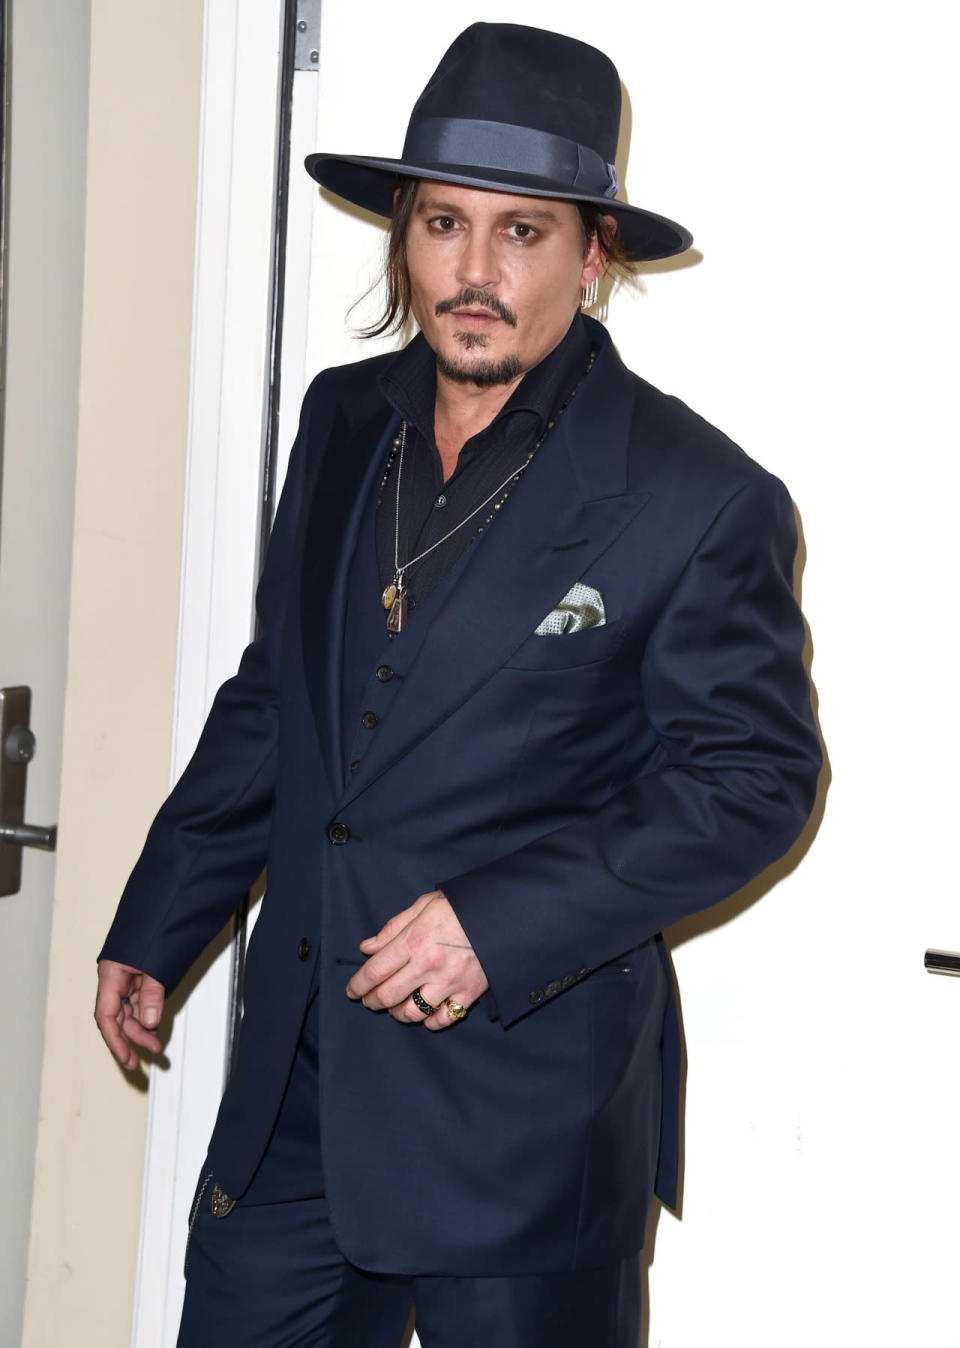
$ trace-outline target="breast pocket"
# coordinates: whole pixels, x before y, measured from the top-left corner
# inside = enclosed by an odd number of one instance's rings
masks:
[[[533,635],[526,639],[505,664],[506,668],[537,670],[560,670],[587,666],[612,658],[619,649],[624,637],[624,621],[619,620],[570,634],[538,636]]]

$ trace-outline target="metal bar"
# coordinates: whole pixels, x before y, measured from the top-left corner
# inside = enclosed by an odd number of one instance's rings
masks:
[[[57,826],[38,826],[23,824],[13,824],[11,825],[0,825],[0,841],[13,846],[34,848],[47,851],[56,851]]]
[[[933,973],[960,977],[960,953],[933,949],[927,949],[924,956],[924,966],[928,972]]]

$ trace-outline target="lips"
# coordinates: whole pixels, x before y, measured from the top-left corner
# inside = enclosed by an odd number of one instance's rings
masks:
[[[478,336],[502,321],[499,317],[485,310],[459,310],[450,312],[456,327],[464,334],[474,334]]]

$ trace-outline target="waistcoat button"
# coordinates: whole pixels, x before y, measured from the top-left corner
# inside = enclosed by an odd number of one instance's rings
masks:
[[[390,681],[395,677],[395,671],[388,665],[385,664],[378,667],[376,671],[376,677],[382,684]]]
[[[305,961],[310,954],[311,946],[308,938],[304,937],[299,940],[297,953],[300,961]]]
[[[361,723],[365,729],[373,729],[379,722],[379,716],[374,712],[369,710],[364,712],[361,718]]]

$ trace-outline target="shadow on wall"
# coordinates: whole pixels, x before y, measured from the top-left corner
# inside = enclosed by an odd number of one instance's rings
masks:
[[[157,1032],[164,1044],[169,1043],[175,1018],[183,1009],[191,994],[220,956],[232,946],[237,930],[237,914],[235,914],[203,951],[171,994],[166,997],[162,1017]],[[249,895],[247,913],[248,932],[253,910],[262,897],[265,890],[265,873],[258,878]],[[141,1065],[126,1078],[133,1087],[141,1091],[148,1090],[149,1077]],[[165,1052],[157,1056],[145,1056],[152,1070],[169,1070],[171,1063]],[[224,1068],[226,1080],[226,1060]]]
[[[643,278],[647,275],[657,275],[691,268],[703,262],[703,254],[697,249],[691,247],[681,254],[663,259],[638,263],[631,279],[622,280],[608,273],[601,280],[598,304],[591,310],[591,316],[603,323],[607,322],[612,295],[620,285],[626,285],[642,294],[647,294]],[[625,187],[627,168],[629,162],[633,125],[632,103],[627,89],[621,80],[621,126],[615,165],[620,188],[617,193],[617,198],[632,205]]]
[[[794,871],[809,851],[818,832],[824,815],[827,795],[832,781],[832,770],[819,719],[819,698],[812,678],[813,640],[809,626],[804,619],[806,637],[803,654],[803,662],[811,681],[811,705],[824,757],[812,812],[800,836],[786,854],[750,883],[725,900],[676,924],[664,933],[666,943],[671,952],[687,942],[715,930],[740,915],[771,891],[779,882]],[[654,1199],[647,1231],[644,1253],[643,1328],[640,1348],[649,1348],[649,1269],[654,1260],[656,1235],[662,1204]],[[798,603],[802,603],[802,580],[807,554],[800,512],[794,504],[798,541],[794,570],[794,590]],[[685,1111],[687,1068],[686,1046],[681,999],[677,988],[677,998],[684,1049],[681,1082],[680,1116],[682,1130]],[[677,1217],[682,1218],[683,1192],[685,1165],[685,1138],[681,1130],[679,1162]]]

